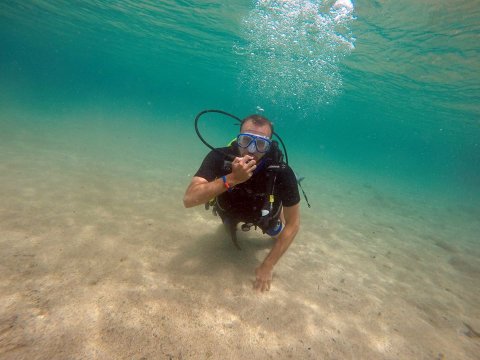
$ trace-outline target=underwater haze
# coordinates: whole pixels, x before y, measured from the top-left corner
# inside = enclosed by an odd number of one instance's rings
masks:
[[[63,358],[61,350],[75,358],[268,358],[473,358],[479,353],[480,307],[480,9],[479,1],[245,0],[86,1],[77,2],[40,0],[0,2],[0,245],[1,300],[4,310],[0,310],[0,357]],[[286,145],[291,166],[301,177],[312,208],[302,199],[302,230],[280,262],[271,292],[260,300],[251,300],[248,278],[265,250],[256,245],[253,234],[243,236],[248,250],[241,255],[230,249],[217,219],[202,209],[183,210],[181,197],[208,150],[199,140],[192,125],[196,114],[205,109],[221,109],[242,118],[255,112],[270,118]],[[215,147],[225,146],[239,131],[231,118],[209,113],[199,122],[202,135]],[[288,322],[273,312],[262,322],[262,312],[285,306]],[[152,341],[144,328],[165,335],[162,341]],[[221,334],[230,346],[215,346]],[[202,267],[204,262],[216,267],[218,273]],[[66,329],[66,339],[52,341]],[[204,319],[192,325],[192,317]]]
[[[479,10],[476,2],[415,2],[405,3],[368,1],[355,3],[340,1],[231,1],[225,4],[213,1],[191,2],[124,2],[117,4],[106,2],[87,1],[77,4],[44,1],[26,2],[3,2],[1,6],[1,37],[2,107],[45,112],[54,115],[75,110],[86,111],[89,107],[112,108],[118,111],[136,109],[154,120],[165,113],[181,114],[185,120],[182,133],[189,135],[194,114],[205,108],[219,108],[243,117],[260,109],[273,120],[291,148],[302,142],[298,152],[320,155],[349,168],[353,166],[423,184],[427,188],[438,184],[440,192],[451,189],[466,199],[477,198],[480,181],[479,138],[479,67],[478,52]]]

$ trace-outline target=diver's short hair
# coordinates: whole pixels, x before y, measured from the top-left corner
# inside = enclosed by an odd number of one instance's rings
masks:
[[[270,120],[263,116],[257,114],[253,114],[248,116],[242,120],[240,126],[240,130],[241,130],[243,126],[247,121],[251,121],[255,125],[261,126],[268,125],[271,129],[271,137],[273,136],[274,130],[273,124]]]

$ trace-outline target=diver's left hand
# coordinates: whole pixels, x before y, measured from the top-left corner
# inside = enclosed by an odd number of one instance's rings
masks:
[[[269,291],[270,289],[272,279],[273,269],[272,267],[262,264],[262,265],[257,268],[256,268],[255,272],[256,276],[256,280],[254,285],[254,289],[261,292],[265,291]]]

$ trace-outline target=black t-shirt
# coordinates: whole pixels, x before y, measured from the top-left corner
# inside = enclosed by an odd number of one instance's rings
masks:
[[[260,161],[252,177],[245,182],[237,185],[229,191],[223,193],[217,197],[217,203],[228,215],[241,221],[250,222],[254,222],[259,219],[262,208],[268,196],[267,191],[268,177],[274,174],[266,170],[269,163],[269,154],[266,154]],[[287,164],[285,169],[276,173],[276,177],[274,189],[274,201],[273,212],[275,213],[281,205],[288,207],[298,204],[300,199],[296,178],[292,169]],[[231,169],[225,169],[225,161],[229,159],[222,153],[215,151],[211,151],[205,158],[195,176],[204,178],[209,182],[221,177],[230,173]],[[217,149],[224,153],[232,155],[239,156],[238,149],[235,143],[229,147]]]

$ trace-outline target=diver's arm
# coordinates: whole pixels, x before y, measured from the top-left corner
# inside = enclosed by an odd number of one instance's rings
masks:
[[[278,236],[272,249],[263,262],[256,270],[256,276],[255,289],[263,291],[270,289],[270,283],[272,279],[272,273],[274,267],[281,257],[290,246],[298,231],[300,226],[300,204],[289,207],[283,207],[283,212],[285,219],[285,226],[282,232]]]
[[[202,177],[194,176],[190,184],[187,189],[183,199],[184,206],[187,208],[206,203],[211,199],[221,194],[227,190],[222,178],[219,178],[209,182]],[[255,160],[251,156],[247,155],[241,158],[236,157],[232,163],[232,172],[226,175],[226,182],[231,187],[244,182],[251,177],[256,167]]]
[[[202,204],[207,203],[210,199],[214,198],[227,190],[222,178],[216,179],[210,182],[205,179],[201,177],[193,177],[191,182],[187,189],[183,199],[184,206],[188,208]],[[235,186],[236,184],[230,173],[226,175],[226,180],[229,186]]]

